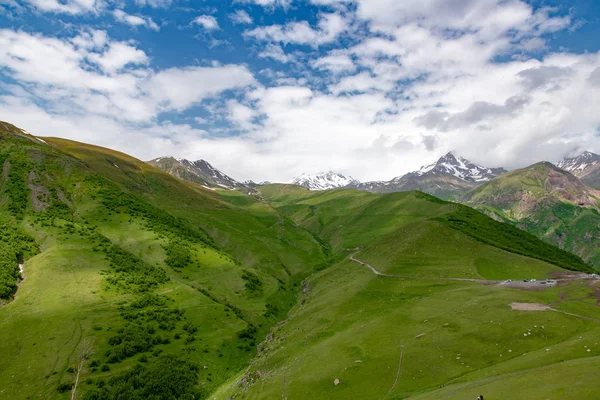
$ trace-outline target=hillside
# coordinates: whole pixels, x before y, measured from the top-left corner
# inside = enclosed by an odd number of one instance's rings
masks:
[[[580,256],[600,269],[600,192],[584,185],[580,180],[573,175],[549,163],[539,163],[530,167],[513,171],[497,178],[471,191],[462,198],[461,202],[481,209],[499,218],[516,224],[520,227],[549,242]]]
[[[148,398],[143,394],[153,386],[169,390],[171,375],[157,376],[156,372],[174,367],[172,374],[179,375],[177,392],[202,398],[246,365],[254,354],[255,344],[268,333],[268,328],[287,315],[303,278],[328,264],[327,251],[314,237],[264,204],[234,191],[213,192],[178,180],[134,158],[113,151],[61,139],[46,138],[38,140],[5,123],[0,136],[0,163],[3,167],[0,194],[0,216],[2,220],[2,282],[10,283],[2,294],[4,305],[0,307],[0,354],[0,385],[6,398],[70,398],[80,365],[82,367],[77,387],[80,399],[110,398],[115,391],[132,390],[125,398]],[[150,374],[141,387],[134,388],[131,379]],[[24,260],[22,274],[17,270]]]
[[[499,280],[533,278],[541,279],[562,274],[556,266],[515,253],[516,242],[529,243],[534,254],[541,254],[551,247],[509,225],[496,222],[464,206],[446,202],[418,192],[379,195],[349,190],[339,190],[315,193],[290,185],[272,185],[259,188],[262,195],[276,208],[330,243],[337,263],[305,281],[302,299],[284,325],[276,327],[260,348],[259,355],[249,368],[221,388],[214,398],[258,399],[289,398],[333,399],[368,399],[425,397],[430,398],[475,398],[482,393],[488,398],[506,398],[528,392],[531,398],[545,398],[557,393],[569,393],[562,398],[575,399],[599,388],[592,371],[599,361],[600,348],[592,344],[600,327],[597,322],[563,314],[563,309],[599,316],[594,297],[577,304],[577,291],[590,292],[586,282],[568,284],[568,289],[537,284],[537,290],[523,290]],[[513,302],[556,304],[554,311],[528,312],[510,310]],[[560,380],[545,382],[548,375],[555,375],[562,372]],[[577,257],[555,250],[564,257],[578,264]],[[514,375],[523,375],[530,384],[523,387],[523,379],[514,379]],[[568,382],[576,376],[582,379],[575,387]],[[563,370],[563,362],[575,368]]]
[[[3,122],[0,135],[0,216],[2,223],[0,333],[0,385],[7,399],[156,399],[299,398],[330,399],[434,396],[438,387],[456,385],[462,396],[472,397],[473,387],[461,388],[465,381],[484,386],[487,373],[517,394],[521,387],[511,374],[522,370],[533,380],[546,378],[537,368],[556,373],[562,362],[579,367],[562,372],[565,382],[576,375],[583,385],[568,392],[580,398],[590,387],[599,389],[593,374],[580,376],[600,358],[600,350],[592,339],[600,333],[595,281],[567,270],[590,272],[590,268],[579,258],[462,205],[445,202],[421,192],[377,194],[348,189],[316,192],[295,185],[265,185],[255,197],[233,190],[210,190],[178,179],[124,153],[58,138],[37,138]],[[550,304],[551,310],[533,313],[511,310],[511,302]],[[561,278],[560,284],[517,283],[516,280]],[[539,395],[547,395],[547,387],[541,384]],[[553,382],[562,391],[568,383]]]

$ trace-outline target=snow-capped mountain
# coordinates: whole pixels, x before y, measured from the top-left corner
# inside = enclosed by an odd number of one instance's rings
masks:
[[[359,189],[376,193],[385,193],[418,190],[446,199],[452,198],[478,185],[506,172],[503,168],[488,168],[473,163],[466,159],[449,152],[434,163],[424,166],[417,171],[411,172],[388,181],[366,182],[355,186]]]
[[[600,188],[600,155],[587,151],[586,151],[576,157],[565,158],[557,164],[558,167],[571,173],[581,179],[582,182],[592,187]]]
[[[147,163],[178,178],[200,184],[204,186],[212,188],[216,187],[229,188],[241,188],[246,186],[235,180],[212,166],[211,164],[204,160],[191,161],[182,158],[166,157],[161,157],[150,161]]]
[[[470,182],[484,182],[494,178],[497,176],[506,172],[503,168],[489,168],[478,165],[460,156],[456,156],[451,152],[449,152],[434,163],[424,166],[419,171],[413,172],[418,176],[422,176],[428,174],[448,174],[465,181]]]
[[[328,172],[313,174],[303,174],[293,179],[289,183],[305,187],[311,190],[325,190],[357,185],[359,184],[359,181],[351,177],[347,177],[339,173],[330,171]]]

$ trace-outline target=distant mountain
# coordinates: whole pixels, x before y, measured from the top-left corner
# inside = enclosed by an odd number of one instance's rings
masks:
[[[397,177],[389,181],[367,182],[356,185],[358,189],[376,193],[385,193],[418,190],[446,199],[454,198],[478,185],[506,172],[503,168],[489,168],[478,165],[466,159],[449,152],[434,163],[424,166],[420,170]]]
[[[596,267],[600,267],[600,191],[587,186],[571,173],[548,162],[541,162],[525,168],[509,172],[477,187],[460,198],[462,203],[478,208],[497,219],[512,223],[544,240],[576,254]]]
[[[566,158],[557,164],[558,167],[571,173],[581,179],[582,182],[589,186],[600,189],[600,155],[586,151],[578,156],[571,158]]]
[[[201,185],[212,188],[220,187],[225,188],[243,188],[247,186],[237,181],[215,168],[205,160],[191,161],[182,158],[164,157],[160,157],[147,162],[149,164],[180,179],[200,184]]]
[[[354,187],[360,183],[359,181],[351,177],[347,177],[341,174],[331,171],[317,174],[303,174],[295,178],[288,183],[305,187],[311,190],[325,190],[346,187]]]
[[[257,182],[259,183],[257,183],[252,180],[247,180],[241,183],[244,183],[242,184],[249,188],[255,188],[259,186],[271,184],[271,182],[267,181]]]

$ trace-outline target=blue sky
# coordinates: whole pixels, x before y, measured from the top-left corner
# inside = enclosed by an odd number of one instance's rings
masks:
[[[585,150],[600,152],[600,39],[600,3],[592,0],[561,1],[485,0],[263,0],[211,1],[167,0],[0,0],[0,117],[40,136],[59,136],[115,148],[144,159],[166,155],[205,159],[237,179],[286,181],[303,172],[335,170],[363,180],[388,179],[413,170],[451,150],[486,166],[521,167],[540,160],[553,160]]]

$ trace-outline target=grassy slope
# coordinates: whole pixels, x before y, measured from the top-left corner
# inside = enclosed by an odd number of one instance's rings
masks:
[[[236,192],[210,191],[178,181],[122,153],[59,139],[47,139],[56,149],[31,142],[0,136],[13,165],[25,161],[24,185],[31,170],[37,170],[36,188],[44,202],[28,196],[21,211],[11,209],[15,199],[4,177],[0,191],[0,211],[36,240],[42,252],[25,262],[25,277],[14,300],[0,309],[0,354],[0,381],[7,395],[16,399],[31,397],[67,399],[71,393],[57,391],[58,384],[72,382],[81,345],[92,342],[97,369],[86,363],[78,393],[83,394],[136,365],[157,365],[160,351],[200,364],[195,395],[205,396],[224,382],[214,397],[237,391],[244,398],[279,398],[284,380],[287,398],[384,398],[394,382],[402,344],[406,347],[402,377],[387,398],[399,398],[463,380],[479,382],[487,371],[493,375],[545,365],[554,366],[558,360],[598,355],[597,349],[585,353],[575,338],[597,334],[597,323],[552,312],[523,315],[506,307],[511,301],[537,301],[547,303],[560,298],[561,288],[538,293],[486,287],[479,284],[425,279],[414,281],[377,277],[360,265],[347,261],[345,248],[361,246],[358,257],[389,273],[417,273],[424,277],[469,275],[497,279],[528,276],[541,278],[557,270],[555,266],[487,245],[439,219],[456,212],[458,207],[418,193],[404,193],[382,196],[352,191],[313,193],[293,187],[267,187],[262,192],[276,208]],[[106,350],[116,351],[108,340],[117,336],[119,329],[131,325],[123,316],[136,313],[129,307],[147,296],[140,288],[148,273],[118,272],[110,266],[110,252],[116,244],[144,271],[165,270],[169,281],[150,285],[150,291],[166,301],[166,309],[183,309],[183,318],[170,330],[156,329],[158,334],[171,340],[116,363],[109,363]],[[253,353],[253,344],[294,304],[300,281],[306,278],[303,300],[295,306],[287,323],[279,327],[246,374],[246,381],[262,376],[258,384],[237,386]],[[566,311],[596,315],[595,305],[587,299],[589,287],[571,287],[560,306]],[[192,258],[185,267],[176,270],[166,264],[167,248],[181,242]],[[262,282],[259,291],[249,291],[243,272],[248,270]],[[521,340],[523,329],[533,329],[533,324],[544,324],[546,330]],[[499,358],[497,345],[510,346],[511,355]],[[161,308],[143,307],[142,311],[160,315]],[[46,211],[34,212],[33,207],[47,201]],[[253,325],[255,329],[250,338],[239,335]],[[487,321],[491,316],[502,325],[502,330]],[[332,260],[337,265],[315,274]],[[521,352],[538,355],[520,359]],[[343,382],[337,387],[332,382],[337,376]],[[197,328],[193,334],[186,327],[191,323]],[[134,324],[147,324],[141,315]],[[552,344],[553,352],[541,351]]]
[[[397,399],[432,393],[430,398],[468,398],[481,389],[487,399],[506,399],[506,392],[538,398],[549,393],[563,393],[563,398],[584,398],[600,387],[592,372],[599,364],[600,348],[595,337],[600,331],[599,323],[550,311],[526,313],[510,310],[511,302],[538,302],[548,304],[563,299],[556,308],[597,317],[596,307],[586,303],[591,291],[587,283],[537,292],[489,286],[471,282],[443,281],[438,277],[459,277],[496,279],[545,278],[560,270],[556,266],[488,245],[440,222],[440,218],[460,208],[416,193],[377,196],[345,190],[315,193],[291,187],[270,186],[260,189],[263,195],[301,224],[331,240],[340,263],[312,277],[305,285],[305,295],[284,326],[276,328],[261,354],[247,371],[221,388],[215,397],[224,399],[234,394],[242,399],[300,398],[323,399]],[[399,279],[377,276],[363,266],[345,259],[342,247],[362,247],[356,257],[387,273],[418,276],[422,279]],[[532,381],[543,381],[546,372],[555,374],[562,370],[564,379],[546,387],[522,389],[524,379],[515,379],[516,374]],[[575,369],[562,369],[563,363],[586,368],[582,377]],[[436,391],[442,385],[452,388],[445,392]],[[378,209],[386,218],[375,218]],[[400,358],[402,362],[401,374],[397,375]],[[576,386],[569,381],[575,377],[579,379]]]
[[[600,269],[600,238],[597,233],[600,220],[598,200],[593,198],[594,194],[590,196],[584,186],[577,182],[571,182],[565,177],[569,174],[563,172],[565,178],[542,162],[528,168],[510,172],[480,186],[463,197],[462,202],[479,208],[510,222],[544,240],[578,255],[595,267]],[[581,198],[592,199],[584,208],[578,204]],[[564,184],[564,193],[560,188]],[[550,182],[553,177],[556,183]]]
[[[0,195],[0,213],[22,227],[39,245],[41,252],[25,262],[25,280],[21,283],[15,300],[0,308],[0,354],[0,381],[5,394],[13,398],[70,398],[70,392],[57,392],[58,384],[73,382],[74,375],[69,368],[76,367],[83,343],[93,343],[93,359],[100,364],[96,369],[87,364],[83,371],[78,391],[80,395],[135,365],[143,353],[110,364],[105,352],[115,348],[108,343],[127,322],[122,315],[122,308],[144,295],[135,282],[141,277],[112,272],[105,248],[100,247],[99,234],[150,268],[166,270],[168,282],[152,286],[151,291],[167,301],[167,308],[184,310],[183,319],[170,330],[158,330],[158,334],[171,339],[169,344],[153,345],[147,356],[151,366],[159,351],[175,354],[200,365],[197,394],[207,393],[244,366],[254,353],[253,345],[293,305],[299,281],[327,262],[324,250],[312,235],[301,229],[266,205],[238,194],[213,192],[183,183],[130,157],[109,150],[58,139],[46,139],[51,147],[19,137],[2,135],[0,145],[12,166],[23,163],[25,202],[19,215],[9,210],[15,199],[5,189],[12,178],[3,179]],[[167,245],[181,241],[192,255],[189,264],[177,271],[165,264]],[[26,186],[30,171],[37,171],[36,183],[44,201],[34,200]],[[261,281],[259,290],[249,291],[243,271],[249,271]],[[255,328],[248,339],[240,340],[238,334],[251,326]],[[196,326],[197,332],[189,334],[183,329],[188,322]],[[34,206],[45,202],[45,210],[34,212]],[[117,285],[107,283],[111,275],[119,278]],[[105,364],[110,370],[101,370]]]

